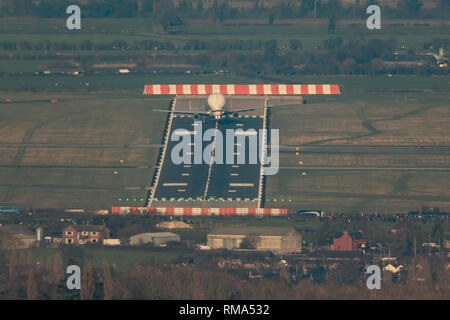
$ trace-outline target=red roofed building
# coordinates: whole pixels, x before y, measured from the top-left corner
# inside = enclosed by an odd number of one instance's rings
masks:
[[[103,239],[108,239],[110,235],[110,230],[106,226],[94,225],[70,225],[63,229],[62,235],[63,243],[66,244],[77,244],[81,245],[89,243],[102,243]]]
[[[335,251],[358,251],[364,243],[365,246],[366,242],[363,232],[361,231],[350,233],[346,230],[333,239],[333,243],[330,247],[330,250]]]

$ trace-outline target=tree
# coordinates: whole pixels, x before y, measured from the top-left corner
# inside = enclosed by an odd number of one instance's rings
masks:
[[[420,10],[423,5],[419,0],[404,0],[402,4],[402,6],[406,8],[408,12],[416,17]]]
[[[334,35],[336,28],[336,20],[334,16],[333,16],[329,18],[328,29],[328,33],[333,33]]]
[[[203,0],[198,0],[197,3],[197,10],[200,15],[203,11]]]
[[[15,249],[13,249],[10,254],[9,261],[9,279],[10,283],[14,283],[17,275],[18,261],[18,255]]]
[[[432,237],[442,242],[443,242],[445,231],[444,223],[443,221],[439,219],[434,224],[432,230]]]
[[[370,70],[372,74],[376,74],[381,73],[384,69],[384,64],[383,60],[376,58],[374,59],[372,59],[370,63]]]
[[[82,58],[82,60],[80,62],[80,66],[83,71],[83,72],[88,73],[93,71],[93,64],[87,56],[86,58]]]
[[[136,62],[136,66],[138,70],[142,72],[143,71],[145,70],[147,65],[147,61],[145,57],[139,57]]]
[[[31,267],[28,270],[28,274],[26,288],[27,299],[30,300],[36,300],[38,296],[37,284],[35,278],[34,273],[34,269],[35,268]]]
[[[280,12],[281,18],[285,18],[283,19],[290,18],[294,18],[296,14],[296,11],[294,5],[290,2],[281,2],[280,5]]]
[[[357,265],[350,263],[341,263],[337,265],[337,266],[330,274],[330,278],[336,283],[342,285],[346,285],[355,283],[359,278],[361,273],[359,268]]]
[[[301,49],[302,49],[302,45],[300,41],[296,39],[291,39],[289,45],[290,49],[294,50]]]
[[[240,245],[240,248],[245,249],[255,249],[257,248],[260,241],[260,239],[258,235],[256,234],[248,234],[243,240]]]
[[[57,253],[54,258],[53,263],[53,272],[54,278],[58,281],[62,280],[63,279],[65,274],[64,269],[62,257],[63,256],[59,253]]]
[[[343,41],[342,37],[336,37],[334,38],[330,38],[323,41],[324,47],[326,49],[331,51],[334,50],[340,49],[342,45]]]
[[[355,60],[352,59],[350,58],[345,60],[340,63],[339,68],[340,73],[347,74],[354,74],[356,70],[357,65],[355,61]]]
[[[113,296],[113,282],[111,274],[110,266],[109,266],[108,262],[104,261],[103,263],[104,279],[104,287],[103,285],[104,293],[104,300],[111,300]]]
[[[93,265],[91,261],[87,260],[86,260],[83,267],[82,272],[80,295],[80,299],[83,300],[90,300],[93,298],[95,290],[94,275]]]
[[[160,20],[162,26],[164,30],[168,31],[172,28],[177,27],[179,27],[183,25],[183,22],[178,15],[177,15],[173,12],[166,11],[161,17]]]
[[[315,2],[314,0],[302,0],[301,3],[299,11],[299,15],[302,16],[306,15],[309,11],[313,11],[314,10]]]

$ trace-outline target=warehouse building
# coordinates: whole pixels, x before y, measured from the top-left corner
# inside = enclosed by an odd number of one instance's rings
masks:
[[[253,249],[263,251],[271,251],[276,254],[281,254],[301,252],[302,248],[302,236],[294,228],[274,227],[259,227],[233,226],[224,226],[213,229],[207,236],[207,245],[213,249]]]
[[[168,243],[166,242],[176,241],[180,241],[180,236],[176,234],[169,232],[158,232],[154,233],[143,233],[131,236],[129,240],[130,245],[134,246],[139,245],[150,243],[152,243],[155,245],[160,245]]]

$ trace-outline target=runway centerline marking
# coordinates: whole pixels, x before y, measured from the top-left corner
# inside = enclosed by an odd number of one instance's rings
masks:
[[[206,200],[207,195],[209,187],[210,180],[211,178],[212,168],[214,161],[214,157],[211,153],[209,166],[207,180],[204,193],[203,200]],[[215,127],[213,144],[212,145],[212,150],[215,150],[216,138],[217,137],[218,125],[219,125],[218,120],[216,120]]]
[[[229,186],[232,187],[254,187],[254,183],[229,183]]]

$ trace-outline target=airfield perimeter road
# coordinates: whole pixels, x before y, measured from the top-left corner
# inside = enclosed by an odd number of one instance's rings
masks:
[[[246,164],[212,164],[203,162],[202,164],[182,164],[176,165],[172,162],[171,153],[174,146],[180,142],[169,139],[158,183],[154,192],[152,207],[258,207],[258,193],[260,181],[260,165],[259,161],[255,164],[248,164],[248,145],[246,147]],[[265,99],[263,97],[251,98],[244,97],[241,99],[233,97],[232,106],[228,100],[226,108],[240,109],[257,107],[257,110],[241,114],[237,117],[220,119],[217,129],[221,132],[224,138],[224,149],[225,149],[225,129],[253,129],[257,131],[263,127],[263,115]],[[201,111],[206,104],[206,98],[182,96],[177,98],[175,110],[194,110]],[[194,125],[194,120],[191,116],[177,115],[173,119],[170,135],[177,129],[185,129],[192,132],[197,129],[199,125]],[[215,129],[216,121],[212,118],[207,118],[202,124],[203,133],[208,129]],[[209,145],[211,141],[204,141],[202,150]],[[224,160],[226,159],[226,150],[224,150]],[[248,144],[248,137],[245,142]]]

